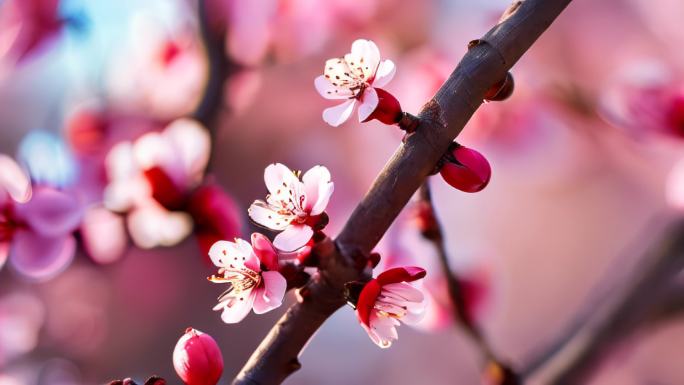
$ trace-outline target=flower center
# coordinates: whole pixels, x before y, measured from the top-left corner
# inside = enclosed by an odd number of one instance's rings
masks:
[[[243,266],[240,270],[228,271],[223,268],[219,269],[219,276],[213,276],[208,279],[211,281],[217,283],[227,283],[231,286],[219,296],[218,301],[220,302],[224,300],[228,297],[235,297],[239,296],[244,292],[253,288],[259,284],[261,279],[261,274]]]

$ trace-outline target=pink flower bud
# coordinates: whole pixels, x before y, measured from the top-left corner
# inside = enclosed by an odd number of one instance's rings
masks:
[[[223,360],[221,352],[215,340],[209,335],[201,332],[192,328],[187,328],[185,333],[179,340],[173,352],[173,362],[175,370],[179,376],[186,385],[215,385],[219,380],[223,371]]]
[[[383,123],[390,125],[396,124],[401,120],[402,114],[402,110],[399,102],[391,93],[379,88],[375,88],[378,98],[378,103],[376,109],[362,122],[367,122],[373,119],[376,119]]]
[[[489,163],[483,155],[472,149],[456,144],[450,148],[445,156],[446,160],[445,164],[441,168],[440,173],[444,180],[453,187],[462,191],[472,193],[480,191],[488,185],[491,177],[491,168]]]

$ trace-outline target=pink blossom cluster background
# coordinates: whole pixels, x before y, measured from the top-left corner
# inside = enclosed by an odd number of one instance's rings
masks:
[[[483,105],[457,140],[485,154],[494,169],[490,185],[477,195],[456,191],[437,176],[431,182],[438,215],[446,230],[452,264],[472,285],[474,315],[501,356],[521,365],[566,325],[582,306],[594,284],[616,272],[614,260],[637,258],[684,209],[684,52],[684,30],[681,26],[684,4],[678,0],[576,0],[513,69],[517,89],[508,101]],[[497,20],[509,1],[289,0],[207,0],[210,27],[227,34],[225,55],[242,68],[224,83],[218,124],[208,127],[212,133],[211,153],[197,144],[192,159],[208,158],[207,177],[202,166],[182,178],[192,184],[196,173],[224,189],[234,202],[243,238],[258,228],[248,222],[245,210],[255,198],[264,196],[263,169],[275,161],[303,171],[321,163],[330,169],[336,188],[327,210],[331,221],[325,232],[334,236],[400,142],[401,132],[376,122],[357,124],[355,118],[335,129],[322,122],[321,111],[330,105],[317,94],[313,83],[327,59],[345,53],[356,38],[371,38],[398,67],[394,80],[386,86],[409,112],[416,112],[435,92],[467,49],[467,42],[484,34]],[[171,122],[191,115],[201,99],[208,77],[208,61],[200,40],[196,1],[0,0],[0,153],[13,157],[29,172],[35,186],[49,185],[75,199],[83,213],[101,205],[108,180],[97,179],[106,167],[106,155],[116,144],[162,130]],[[130,230],[100,210],[74,229],[75,256],[57,270],[27,275],[4,260],[0,273],[0,385],[99,384],[129,376],[141,380],[155,373],[176,383],[170,353],[186,327],[194,327],[215,337],[225,360],[224,382],[230,381],[286,307],[260,316],[251,314],[240,324],[226,325],[212,309],[220,291],[205,279],[215,271],[193,234],[166,248],[163,236],[150,229],[156,247],[142,248],[131,240]],[[399,340],[389,349],[379,350],[359,327],[352,309],[342,309],[323,326],[302,355],[303,368],[289,379],[289,384],[473,384],[480,378],[478,351],[450,321],[445,288],[433,250],[420,238],[408,208],[378,245],[384,266],[414,264],[428,269],[425,285],[432,297],[427,317],[418,328],[402,326]],[[672,321],[631,336],[602,364],[591,385],[684,384],[684,323]],[[83,111],[93,111],[107,126],[86,125]],[[48,244],[34,244],[36,259],[50,251]],[[44,12],[26,12],[29,2]],[[164,216],[156,231],[169,223]]]

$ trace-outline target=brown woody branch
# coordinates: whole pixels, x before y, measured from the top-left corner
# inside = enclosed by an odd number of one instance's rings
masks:
[[[441,156],[459,133],[481,103],[486,91],[506,76],[507,72],[531,46],[570,2],[570,0],[527,0],[515,2],[502,20],[483,37],[474,43],[453,72],[431,101],[426,104],[419,115],[420,122],[416,131],[408,135],[373,184],[370,190],[356,208],[334,243],[324,241],[317,251],[321,260],[320,273],[314,276],[310,284],[300,290],[301,299],[285,313],[268,334],[235,379],[234,384],[279,384],[300,367],[298,356],[306,343],[325,320],[345,303],[342,293],[346,282],[367,279],[369,271],[361,261],[369,254],[406,204],[431,172]]]
[[[589,304],[586,308],[591,310],[577,318],[581,320],[555,343],[550,345],[544,353],[530,364],[524,371],[527,377],[535,375],[540,371],[545,383],[556,385],[565,385],[586,383],[589,377],[602,362],[604,357],[614,347],[636,331],[674,317],[681,316],[684,312],[684,300],[680,288],[675,283],[676,276],[684,267],[684,220],[674,225],[656,245],[624,276],[620,277],[617,287],[598,303]],[[620,268],[624,261],[618,261],[615,271]]]

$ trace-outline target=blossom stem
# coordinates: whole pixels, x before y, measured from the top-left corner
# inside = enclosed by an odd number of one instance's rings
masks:
[[[470,317],[467,312],[466,304],[461,281],[450,265],[449,258],[446,248],[444,235],[441,224],[436,216],[429,181],[425,181],[419,191],[419,198],[426,206],[429,211],[428,215],[431,217],[431,224],[428,230],[423,232],[423,236],[431,242],[437,253],[442,272],[447,282],[448,293],[452,304],[453,318],[456,327],[463,329],[466,333],[477,345],[482,352],[486,360],[485,365],[493,362],[502,367],[508,367],[497,356],[492,349],[480,329]]]

